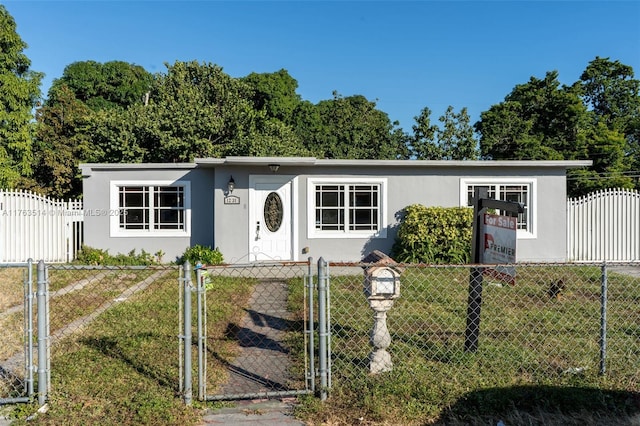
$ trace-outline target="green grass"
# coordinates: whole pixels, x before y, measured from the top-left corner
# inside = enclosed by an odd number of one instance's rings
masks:
[[[83,425],[90,424],[113,425],[197,425],[201,420],[197,400],[194,408],[185,405],[180,394],[178,334],[182,332],[179,328],[179,297],[178,270],[167,271],[150,285],[111,307],[83,327],[73,330],[65,329],[65,334],[52,347],[51,376],[52,380],[48,412],[38,416],[28,424]],[[145,278],[154,271],[124,271],[91,281],[92,285],[52,300],[50,309],[52,324],[62,325],[89,314],[102,304],[122,294],[122,290]],[[208,330],[210,339],[220,338],[229,322],[234,321],[243,314],[242,308],[250,293],[254,280],[239,278],[225,278],[223,283],[214,283],[219,298],[210,298],[208,305]],[[225,369],[212,360],[208,366],[210,385],[214,387],[226,378]],[[65,271],[66,283],[78,282],[78,276],[84,276],[87,271]],[[16,424],[23,424],[25,408],[20,408],[16,413],[20,418]],[[229,356],[233,356],[234,348],[228,347]],[[196,317],[194,295],[193,325]],[[52,325],[52,332],[60,327]]]
[[[468,267],[406,268],[401,277],[401,295],[388,315],[393,371],[376,376],[368,374],[369,334],[374,317],[362,290],[362,275],[331,277],[332,386],[327,402],[311,396],[301,397],[295,413],[308,424],[383,424],[493,424],[502,419],[507,425],[527,424],[631,424],[640,414],[640,280],[610,273],[609,278],[607,373],[599,376],[600,272],[596,267],[551,266],[518,267],[518,282],[514,287],[485,281],[479,350],[473,354],[464,351],[469,272]],[[40,424],[194,425],[200,423],[200,405],[196,400],[194,409],[183,405],[178,382],[179,287],[177,270],[171,270],[142,290],[117,303],[114,299],[154,271],[128,270],[96,278],[72,292],[51,299],[52,334],[65,329],[52,348],[52,387],[48,411],[28,423]],[[211,277],[208,295],[208,346],[215,349],[217,356],[209,356],[207,383],[209,395],[227,378],[225,363],[233,359],[238,348],[227,335],[227,326],[240,321],[255,279]],[[96,275],[97,271],[58,271],[51,271],[52,287],[58,290]],[[304,289],[300,278],[291,280],[289,306],[294,321],[304,320]],[[297,328],[286,340],[294,356],[294,368],[301,369],[305,346],[303,330]],[[110,308],[82,327],[70,330],[64,326],[111,302]],[[549,283],[562,278],[566,285],[560,297],[548,297]],[[20,425],[36,407],[20,406],[14,411]],[[585,368],[575,375],[572,368]]]
[[[374,377],[368,373],[369,333],[373,323],[373,313],[362,293],[362,276],[331,277],[332,386],[329,399],[322,405],[306,398],[298,408],[298,414],[313,424],[426,424],[438,422],[457,424],[494,424],[501,418],[508,424],[614,424],[627,421],[634,415],[640,415],[640,351],[638,297],[640,293],[640,280],[614,274],[609,274],[608,339],[607,374],[599,376],[600,271],[593,267],[518,267],[518,280],[514,287],[485,280],[479,348],[474,354],[464,351],[469,268],[406,268],[401,277],[401,295],[388,314],[387,324],[392,338],[390,349],[394,370]],[[558,297],[549,297],[549,285],[559,278],[565,282],[565,288]]]

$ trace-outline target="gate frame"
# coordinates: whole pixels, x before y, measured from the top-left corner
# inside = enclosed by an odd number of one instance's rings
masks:
[[[207,375],[206,370],[207,357],[205,345],[207,333],[206,298],[205,280],[202,274],[202,265],[195,266],[196,284],[192,283],[192,268],[188,261],[183,265],[183,276],[180,281],[183,289],[181,293],[181,318],[184,322],[180,337],[182,341],[181,348],[181,392],[186,404],[190,405],[193,399],[192,358],[191,346],[192,342],[192,317],[191,312],[192,292],[196,292],[197,314],[196,324],[197,330],[197,380],[198,392],[197,397],[199,401],[214,401],[237,400],[259,397],[269,398],[313,394],[316,388],[315,379],[317,375],[315,367],[314,322],[313,293],[315,289],[314,277],[312,269],[313,262],[311,256],[307,261],[259,262],[255,263],[220,265],[225,268],[254,268],[258,266],[279,266],[283,268],[296,265],[307,265],[307,271],[301,278],[303,282],[305,311],[303,336],[305,341],[304,378],[304,389],[280,391],[271,391],[255,393],[212,395],[207,395],[206,382]]]

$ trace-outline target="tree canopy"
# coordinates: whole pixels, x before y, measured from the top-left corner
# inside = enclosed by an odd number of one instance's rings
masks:
[[[59,79],[55,79],[50,90],[49,101],[54,102],[56,97],[51,95],[51,91],[56,92],[61,86],[65,85],[70,88],[77,98],[91,108],[97,110],[118,107],[124,108],[137,103],[143,103],[145,96],[151,89],[153,76],[140,66],[120,61],[113,61],[102,63],[90,61],[75,62],[65,67],[63,74]]]
[[[0,4],[0,187],[11,187],[19,184],[20,179],[32,176],[33,150],[33,128],[31,122],[33,118],[32,112],[40,98],[40,82],[43,74],[30,70],[31,62],[24,53],[27,45],[16,32],[16,23],[4,6]]]
[[[532,76],[528,83],[518,85],[505,97],[504,101],[481,113],[481,118],[474,126],[480,137],[480,149],[482,157],[490,159],[565,160],[589,159],[593,161],[593,166],[587,170],[574,170],[569,172],[568,194],[578,196],[594,190],[609,187],[632,187],[639,184],[634,183],[633,176],[638,174],[637,144],[637,118],[639,109],[638,80],[633,79],[633,71],[627,66],[605,59],[597,58],[589,63],[580,80],[569,86],[560,84],[557,71],[547,72],[543,80]]]
[[[115,60],[104,63],[89,60],[70,63],[50,87],[46,101],[40,106],[40,74],[29,69],[31,64],[24,52],[26,45],[16,31],[16,22],[0,5],[0,186],[27,187],[62,198],[81,195],[80,162],[171,162],[192,161],[195,157],[254,156],[311,156],[340,159],[404,159],[459,160],[487,159],[566,160],[591,159],[593,167],[569,172],[569,194],[574,196],[607,186],[640,187],[640,81],[635,78],[632,67],[608,58],[597,57],[587,65],[577,82],[562,85],[557,70],[515,86],[502,101],[490,107],[472,127],[466,107],[456,110],[451,105],[434,121],[428,106],[423,107],[407,133],[375,103],[360,94],[344,95],[335,90],[329,98],[313,103],[297,94],[298,82],[285,69],[264,73],[253,72],[238,79],[227,74],[219,65],[195,61],[166,64],[166,71],[152,74],[137,65]]]

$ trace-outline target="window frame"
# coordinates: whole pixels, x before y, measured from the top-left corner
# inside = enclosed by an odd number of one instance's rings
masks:
[[[143,180],[117,180],[110,182],[110,212],[115,213],[110,215],[110,237],[191,237],[191,184],[189,181]],[[120,216],[115,212],[120,212],[125,208],[120,203],[120,187],[144,187],[148,192],[149,202],[149,206],[141,208],[149,210],[149,229],[125,229],[120,227]],[[154,187],[182,187],[183,199],[183,217],[184,229],[152,229],[155,222],[154,214],[156,210],[161,210],[167,207],[155,207],[155,201],[156,195]]]
[[[353,239],[386,238],[388,222],[387,211],[387,178],[381,178],[366,177],[360,178],[344,178],[337,177],[333,178],[307,178],[307,234],[309,239],[322,238],[332,239],[340,238]],[[349,195],[349,185],[378,185],[378,226],[376,230],[349,230],[349,218],[350,214]],[[344,230],[321,230],[316,228],[316,185],[323,185],[328,186],[333,185],[345,187],[343,194],[344,194],[345,205],[341,207],[344,211]]]
[[[537,179],[533,178],[460,178],[460,206],[464,207],[468,207],[468,190],[469,186],[493,186],[496,193],[500,193],[499,186],[518,185],[528,186],[527,221],[527,229],[517,229],[517,239],[533,239],[537,238]]]

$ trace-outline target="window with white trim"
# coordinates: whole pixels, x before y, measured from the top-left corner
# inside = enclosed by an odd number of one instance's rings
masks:
[[[189,235],[189,216],[190,211],[189,188],[189,182],[112,182],[111,195],[111,211],[119,213],[111,216],[111,234],[115,236],[128,236],[143,235],[156,236]]]
[[[518,202],[523,203],[525,212],[518,214],[517,222],[518,237],[523,238],[531,238],[535,237],[535,214],[534,216],[535,185],[536,181],[532,179],[461,179],[461,205],[472,206],[475,188],[479,187],[487,189],[489,198],[505,201]]]
[[[385,193],[386,179],[336,179],[309,179],[308,184],[309,210],[309,237],[326,238],[338,237],[343,238],[382,237],[386,235]]]

